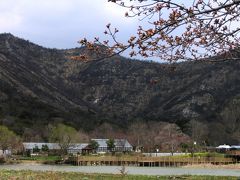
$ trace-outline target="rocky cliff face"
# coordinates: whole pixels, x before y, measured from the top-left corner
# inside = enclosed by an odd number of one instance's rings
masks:
[[[147,121],[151,120],[177,123],[185,131],[193,136],[203,131],[209,142],[222,143],[238,143],[240,134],[239,106],[240,102],[240,63],[235,61],[217,63],[203,62],[192,62],[170,65],[127,59],[119,56],[109,59],[86,63],[70,60],[70,55],[76,55],[82,52],[80,48],[65,50],[47,49],[15,37],[10,34],[1,34],[0,39],[0,120],[21,133],[21,129],[39,124],[45,124],[55,121],[62,121],[79,128],[91,129],[104,122],[115,124],[123,128],[127,127],[130,123],[138,120]],[[192,128],[197,126],[193,122],[197,122],[198,128]]]

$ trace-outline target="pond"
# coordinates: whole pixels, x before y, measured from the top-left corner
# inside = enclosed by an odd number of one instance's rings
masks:
[[[225,176],[235,176],[240,177],[240,169],[208,168],[200,168],[180,167],[176,168],[158,167],[129,167],[127,166],[125,167],[127,174],[142,175],[204,175]],[[0,170],[2,169],[13,170],[23,170],[44,171],[59,171],[72,172],[93,173],[105,173],[120,174],[121,166],[80,166],[58,165],[53,165],[31,164],[15,164],[13,165],[0,165]]]

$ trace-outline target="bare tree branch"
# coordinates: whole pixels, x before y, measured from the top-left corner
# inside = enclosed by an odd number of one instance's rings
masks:
[[[147,23],[153,27],[150,28],[138,27],[136,35],[130,36],[126,44],[118,39],[118,34],[119,30],[111,27],[111,24],[107,24],[105,34],[110,38],[107,40],[101,41],[97,37],[92,43],[85,39],[81,40],[79,43],[98,54],[99,50],[94,44],[98,44],[107,47],[107,50],[98,58],[92,60],[97,60],[116,55],[130,49],[129,55],[132,56],[140,55],[144,57],[158,57],[162,60],[173,62],[181,60],[191,60],[206,59],[209,57],[222,55],[239,47],[240,15],[239,17],[240,7],[240,0],[195,0],[191,2],[179,4],[179,1],[173,0],[138,0],[134,1],[128,0],[109,0],[109,2],[115,3],[128,10],[125,14],[126,18],[137,18],[141,21],[147,21]],[[86,61],[91,60],[82,55],[74,59]],[[238,59],[231,54],[231,59]]]

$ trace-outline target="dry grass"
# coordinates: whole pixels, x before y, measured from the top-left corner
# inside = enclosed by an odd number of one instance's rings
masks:
[[[1,170],[0,173],[0,180],[170,180],[175,179],[196,180],[237,180],[237,177],[233,177],[205,176],[191,176],[187,175],[179,176],[148,176],[128,175],[124,176],[120,175],[104,174],[91,174],[63,172],[55,172],[47,171],[49,172],[33,171],[27,171]]]

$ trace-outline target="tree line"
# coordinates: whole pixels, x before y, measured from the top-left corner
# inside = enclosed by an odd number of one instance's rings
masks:
[[[0,126],[0,149],[4,151],[8,150],[12,150],[14,152],[21,150],[22,146],[22,142],[47,142],[60,144],[59,145],[62,154],[66,154],[68,149],[72,144],[77,143],[88,143],[90,147],[95,152],[99,146],[97,142],[91,139],[97,138],[98,139],[108,139],[107,144],[108,149],[110,152],[114,151],[115,145],[114,139],[127,139],[134,148],[136,150],[140,150],[146,152],[155,152],[157,149],[163,152],[167,152],[186,151],[189,146],[190,148],[195,140],[199,146],[206,146],[205,141],[207,137],[207,132],[206,126],[202,125],[197,122],[192,122],[192,136],[184,134],[181,130],[176,124],[163,122],[150,122],[146,123],[138,121],[131,125],[128,129],[123,130],[106,123],[103,124],[96,129],[90,132],[85,132],[82,130],[77,130],[73,127],[60,123],[54,125],[50,124],[45,127],[45,133],[48,134],[47,137],[41,137],[41,134],[24,134],[21,136],[16,134],[5,126]],[[43,151],[47,151],[47,147],[42,147]]]

